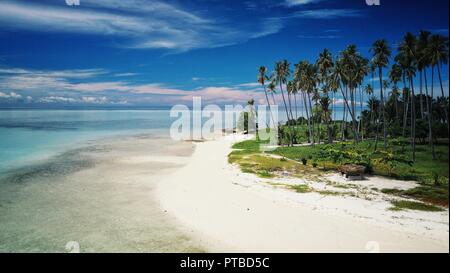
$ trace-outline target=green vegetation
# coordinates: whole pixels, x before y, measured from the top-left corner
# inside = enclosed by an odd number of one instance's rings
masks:
[[[273,156],[260,152],[260,146],[263,142],[252,140],[235,144],[233,148],[238,150],[233,151],[229,156],[230,163],[237,163],[245,173],[254,173],[263,178],[272,178],[285,172],[291,176],[317,178],[325,171],[336,170],[342,165],[351,163],[366,166],[366,172],[397,179],[418,181],[420,185],[412,190],[382,189],[381,193],[416,199],[428,203],[441,206],[448,206],[449,193],[448,191],[449,171],[447,146],[437,146],[436,150],[441,152],[441,161],[433,161],[427,154],[430,148],[426,145],[417,145],[417,158],[422,160],[413,163],[407,159],[407,150],[402,154],[402,145],[395,141],[389,142],[389,152],[379,151],[373,152],[374,141],[367,141],[356,144],[349,142],[296,147],[280,147],[269,153]],[[355,188],[351,185],[331,185],[337,188]],[[325,195],[333,195],[334,192],[321,192]],[[315,162],[318,166],[314,169]]]
[[[296,191],[298,193],[308,193],[312,191],[312,189],[306,185],[289,185],[288,188],[289,188]]]
[[[413,201],[393,201],[390,203],[392,203],[394,207],[390,208],[390,210],[395,211],[400,211],[405,209],[412,210],[424,211],[437,212],[443,211],[443,209],[435,206]]]

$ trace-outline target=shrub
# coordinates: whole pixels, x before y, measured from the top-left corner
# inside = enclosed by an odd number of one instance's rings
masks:
[[[306,166],[307,165],[307,161],[309,161],[305,158],[302,158],[301,160],[302,164]]]
[[[317,162],[313,162],[312,165],[314,168],[317,168],[318,164]]]

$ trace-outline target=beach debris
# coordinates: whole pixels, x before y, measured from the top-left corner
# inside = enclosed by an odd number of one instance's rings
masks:
[[[339,171],[346,179],[351,180],[363,180],[364,178],[365,169],[367,169],[364,166],[351,164],[347,164],[338,168]]]

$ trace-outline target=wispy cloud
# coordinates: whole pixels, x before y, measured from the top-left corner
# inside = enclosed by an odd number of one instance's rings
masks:
[[[299,35],[298,37],[302,39],[337,39],[341,38],[341,36],[333,35]]]
[[[189,11],[175,5],[156,0],[147,1],[139,0],[84,0],[82,5],[74,7],[68,7],[63,5],[39,4],[5,1],[0,2],[0,24],[4,27],[42,32],[77,33],[119,37],[118,43],[121,47],[147,49],[164,49],[181,52],[201,48],[211,48],[231,45],[278,32],[281,28],[280,24],[268,24],[267,21],[255,22],[252,27],[244,28],[237,28],[230,22],[213,20]]]
[[[324,0],[285,0],[283,4],[289,7],[304,5],[309,4],[315,3],[323,1]]]
[[[139,83],[123,80],[99,81],[96,75],[101,72],[102,77],[110,77],[114,78],[116,74],[100,69],[79,70],[45,71],[16,68],[1,68],[0,73],[0,90],[5,91],[0,93],[0,102],[25,101],[20,93],[33,94],[35,103],[70,104],[102,104],[107,105],[126,104],[168,104],[187,103],[195,96],[200,96],[204,101],[221,104],[228,103],[241,103],[253,98],[258,101],[264,98],[262,92],[252,84],[243,84],[239,86],[208,86],[195,89],[188,89],[174,88],[162,83]]]
[[[361,10],[353,9],[317,9],[313,10],[308,10],[300,11],[296,12],[293,16],[298,18],[319,19],[327,19],[346,18],[350,18],[361,17],[364,15]]]

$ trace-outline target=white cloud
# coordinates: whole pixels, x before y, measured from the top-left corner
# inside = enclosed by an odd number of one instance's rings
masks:
[[[10,92],[9,94],[1,92],[0,93],[0,99],[15,100],[20,100],[22,99],[22,95],[18,94],[14,92]]]
[[[117,36],[117,45],[128,48],[140,48],[163,49],[180,52],[201,48],[211,48],[231,45],[278,32],[281,28],[281,24],[271,24],[255,22],[253,26],[247,28],[233,26],[231,22],[217,22],[183,9],[174,5],[155,0],[150,1],[136,0],[86,0],[79,6],[70,8],[48,4],[36,4],[5,1],[0,2],[0,26],[15,29],[21,29],[44,32],[78,33],[87,34]]]
[[[309,10],[299,11],[294,14],[293,17],[301,18],[316,19],[328,19],[343,18],[347,18],[362,17],[363,13],[359,10],[353,9],[318,9],[314,10]]]
[[[284,5],[285,5],[289,7],[297,6],[302,5],[316,3],[321,1],[323,0],[285,0]]]

